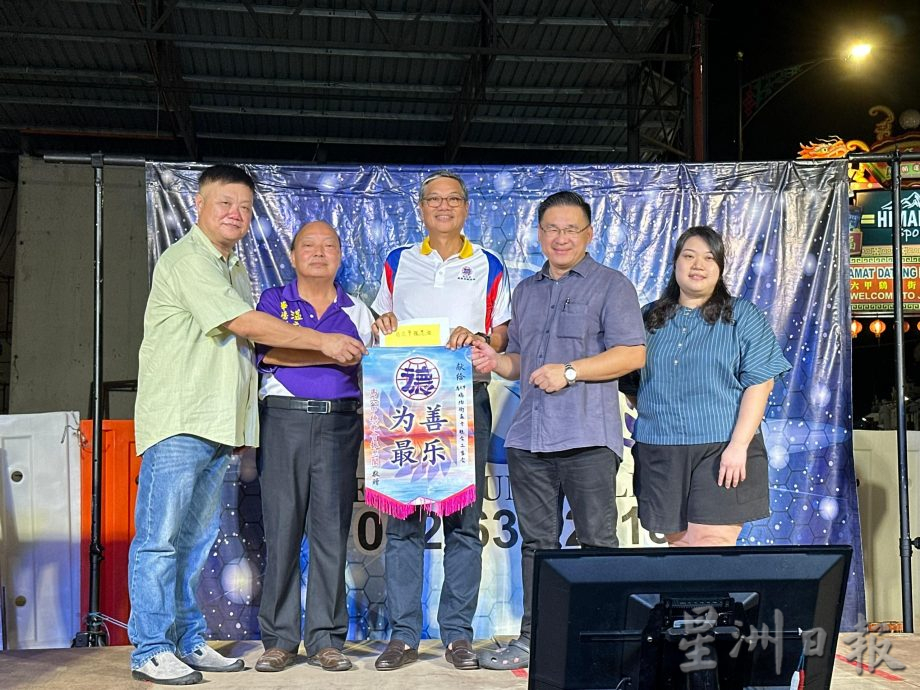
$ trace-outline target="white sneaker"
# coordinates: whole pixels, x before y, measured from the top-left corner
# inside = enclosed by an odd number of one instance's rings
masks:
[[[184,663],[171,652],[163,652],[151,658],[140,667],[132,671],[132,677],[137,680],[147,681],[158,684],[171,685],[188,685],[200,683],[203,679],[201,674]]]
[[[180,657],[181,661],[196,671],[209,672],[232,672],[244,670],[245,664],[243,658],[231,658],[225,657],[214,650],[205,644],[187,655]]]

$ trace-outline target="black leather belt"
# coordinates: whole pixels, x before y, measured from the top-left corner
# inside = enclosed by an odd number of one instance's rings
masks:
[[[328,400],[308,399],[285,396],[266,396],[262,402],[265,406],[269,407],[303,411],[312,414],[347,413],[355,413],[361,407],[361,401],[355,398]]]

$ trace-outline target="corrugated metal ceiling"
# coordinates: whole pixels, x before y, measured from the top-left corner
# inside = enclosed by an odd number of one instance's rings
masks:
[[[5,154],[98,150],[166,158],[203,159],[458,161],[536,160],[617,162],[680,158],[688,147],[682,128],[687,108],[686,4],[670,0],[206,0],[38,0],[0,3],[0,149]]]

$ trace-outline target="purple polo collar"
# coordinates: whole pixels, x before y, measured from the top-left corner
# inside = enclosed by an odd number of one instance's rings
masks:
[[[297,287],[297,278],[286,284],[282,290],[282,299],[291,302],[297,301],[302,302],[307,302],[299,294]],[[344,308],[353,306],[354,304],[350,297],[336,280],[334,283],[336,290],[336,298],[335,302],[339,308]]]

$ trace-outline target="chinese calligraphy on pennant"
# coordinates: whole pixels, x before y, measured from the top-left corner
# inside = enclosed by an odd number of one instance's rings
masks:
[[[475,460],[473,452],[472,371],[468,347],[453,351],[443,347],[390,348],[373,348],[363,362],[365,406],[369,413],[365,419],[365,440],[366,476],[370,477],[365,497],[367,503],[391,515],[403,517],[420,505],[434,514],[448,514],[468,503],[470,496],[475,499]]]

